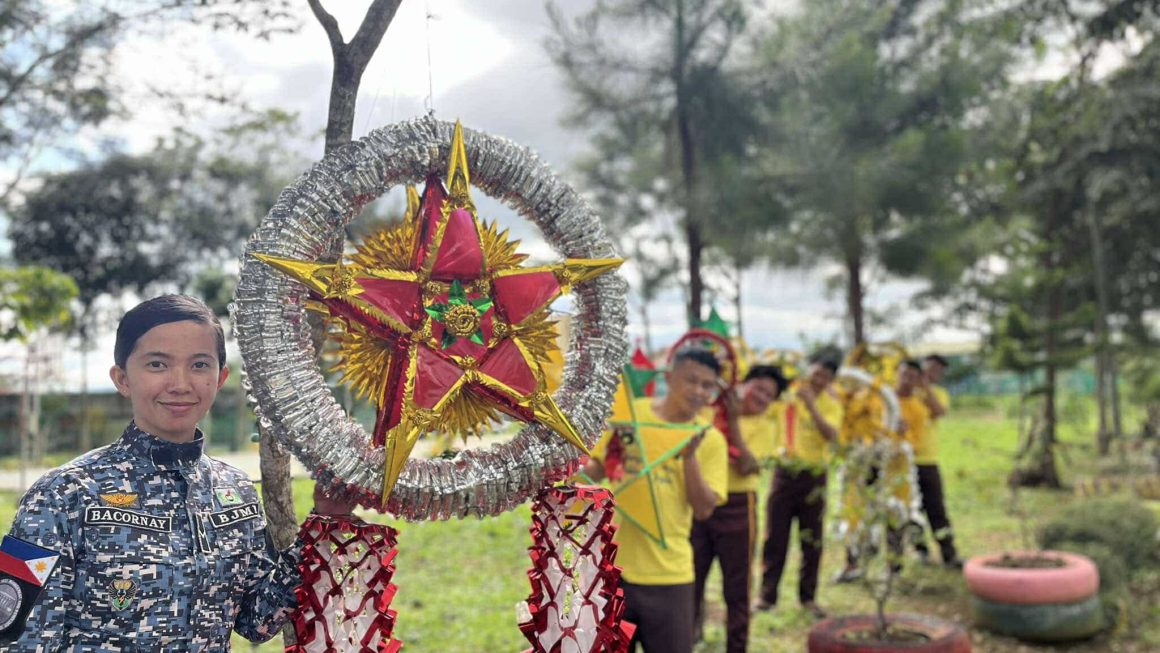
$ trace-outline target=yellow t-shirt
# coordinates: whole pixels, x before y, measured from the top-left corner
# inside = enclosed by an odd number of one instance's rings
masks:
[[[784,412],[786,404],[784,398],[781,398],[771,403],[765,414],[772,424],[773,436],[771,443],[772,448],[769,453],[769,457],[776,458],[783,454],[785,445],[784,438]]]
[[[830,449],[829,443],[821,434],[804,402],[794,396],[786,405],[782,413],[782,435],[784,446],[784,458],[789,462],[803,463],[810,466],[823,467],[828,461]],[[815,404],[822,417],[837,430],[841,425],[844,409],[838,399],[828,391],[817,397]]]
[[[915,464],[937,464],[938,452],[938,422],[940,418],[930,417],[929,422],[928,436],[923,443],[915,445]],[[946,389],[937,385],[930,385],[929,390],[946,411],[950,410],[950,396]]]
[[[646,534],[642,527],[625,518],[624,513],[639,515],[651,513],[654,499],[647,490],[647,483],[642,478],[615,495],[618,509],[614,520],[618,528],[615,539],[619,546],[616,562],[622,569],[622,578],[631,583],[645,585],[674,585],[694,582],[693,553],[689,539],[693,518],[693,509],[686,496],[684,464],[680,456],[676,455],[654,467],[651,473],[656,509],[667,549]],[[727,501],[728,449],[726,439],[720,431],[706,424],[708,431],[695,453],[703,478],[717,496],[719,506]],[[670,450],[694,432],[650,425],[638,427],[638,435],[651,461]],[[653,398],[639,398],[633,404],[637,422],[654,424],[663,422],[652,409]],[[644,466],[637,447],[625,445],[623,457],[626,479],[636,475]],[[603,460],[611,433],[607,431],[592,449],[592,459]]]
[[[950,396],[948,391],[944,387],[936,385],[929,386],[929,390],[945,410],[949,412],[951,405]],[[932,420],[932,424],[937,425],[937,421],[942,418],[937,418]]]
[[[750,452],[759,462],[773,456],[778,427],[776,418],[767,411],[761,414],[748,416],[741,416],[738,420],[742,438]],[[728,493],[758,492],[760,484],[760,474],[743,475],[738,472],[734,464],[730,464],[728,472]]]
[[[901,417],[906,426],[904,438],[913,445],[915,464],[935,464],[937,460],[937,437],[931,418],[930,411],[921,395],[915,393],[907,397],[899,397]]]

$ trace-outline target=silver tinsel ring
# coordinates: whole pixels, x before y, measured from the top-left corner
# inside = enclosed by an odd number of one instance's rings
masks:
[[[333,260],[332,250],[348,222],[369,202],[383,195],[393,185],[422,182],[430,171],[445,171],[454,124],[425,117],[381,128],[327,156],[282,192],[247,244],[231,314],[244,365],[242,386],[255,408],[263,433],[287,446],[336,499],[352,499],[378,509],[383,475],[384,452],[372,446],[370,434],[337,404],[318,367],[303,304],[308,295],[304,287],[252,258],[257,253],[310,261]],[[412,520],[493,515],[514,508],[535,495],[540,488],[575,472],[581,453],[544,426],[526,425],[510,442],[459,452],[453,459],[409,460],[386,505],[387,512]],[[464,128],[472,184],[537,224],[546,241],[564,258],[605,258],[617,255],[598,216],[582,198],[527,149],[501,138]],[[625,283],[618,274],[607,274],[574,287],[576,313],[563,381],[554,398],[590,447],[603,429],[627,351]]]
[[[901,410],[898,397],[892,388],[886,385],[882,385],[875,390],[883,401],[885,410],[884,423],[889,430],[896,431],[901,427]],[[874,376],[863,368],[842,366],[837,372],[836,378],[841,381],[864,387],[873,388],[874,384]]]

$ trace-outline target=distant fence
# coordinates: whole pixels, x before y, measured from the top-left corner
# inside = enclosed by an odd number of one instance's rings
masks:
[[[948,391],[955,395],[1011,395],[1020,394],[1044,382],[1042,373],[1023,375],[1007,372],[984,371],[966,376],[948,384]],[[1058,377],[1058,391],[1075,394],[1094,394],[1096,384],[1094,375],[1090,370],[1079,368],[1062,372]]]

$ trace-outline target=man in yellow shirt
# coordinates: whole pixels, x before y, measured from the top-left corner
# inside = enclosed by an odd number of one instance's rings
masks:
[[[718,559],[722,571],[723,593],[726,606],[726,653],[745,653],[747,646],[750,606],[751,571],[756,533],[756,497],[760,476],[759,462],[772,458],[778,425],[770,411],[772,404],[789,385],[779,368],[769,365],[756,365],[749,370],[740,388],[740,401],[729,402],[731,426],[739,432],[738,444],[744,453],[730,461],[728,473],[728,498],[725,504],[717,508],[708,519],[694,521],[691,538],[694,554],[695,580],[695,633],[699,633],[704,617],[704,600],[706,581],[714,559]]]
[[[705,428],[697,432],[680,453],[652,468],[652,492],[623,492],[616,496],[620,509],[616,517],[617,565],[621,567],[625,606],[624,619],[637,625],[630,651],[640,642],[645,653],[691,653],[693,649],[694,595],[693,551],[689,538],[694,518],[705,519],[726,499],[728,470],[728,447],[723,433],[705,422]],[[634,431],[642,445],[659,445],[656,449],[666,449],[666,442],[680,442],[681,433],[689,430],[665,428],[664,424],[698,424],[698,414],[719,392],[720,363],[709,351],[691,348],[676,353],[666,374],[667,394],[659,399],[644,397],[633,403],[639,428]],[[640,515],[645,507],[628,503],[655,501],[664,544],[651,537],[639,524],[623,517],[630,511]],[[603,462],[611,433],[606,433],[593,449],[584,471],[596,481],[604,477]],[[644,464],[632,447],[623,447],[624,469],[629,476],[640,472]]]
[[[922,507],[939,548],[944,566],[961,569],[962,561],[958,558],[953,539],[953,531],[946,511],[941,476],[938,466],[938,440],[937,423],[949,410],[949,393],[939,385],[949,365],[945,358],[937,354],[931,354],[924,359],[915,392],[921,399],[929,414],[926,428],[919,438],[913,439],[919,488],[922,496]],[[924,535],[916,538],[915,549],[921,558],[927,559],[929,555]]]
[[[826,615],[815,601],[823,544],[823,517],[825,509],[826,474],[830,445],[837,440],[843,408],[830,387],[837,371],[837,365],[833,360],[816,359],[811,362],[807,377],[797,383],[783,413],[783,451],[774,474],[767,506],[767,535],[763,550],[763,572],[760,595],[754,609],[767,610],[777,604],[779,583],[787,558],[792,521],[797,518],[802,558],[798,595],[802,606],[818,619]]]

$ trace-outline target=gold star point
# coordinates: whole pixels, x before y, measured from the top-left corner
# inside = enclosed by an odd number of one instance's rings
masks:
[[[538,421],[557,433],[561,437],[588,456],[591,452],[571,422],[555,402],[549,394],[542,392],[536,392],[532,398],[532,407],[535,417]]]
[[[261,254],[252,254],[255,258],[295,280],[320,296],[326,298],[355,296],[362,293],[363,289],[358,283],[350,269],[340,263],[332,264],[303,261]],[[338,291],[344,291],[340,296]]]
[[[575,284],[585,282],[617,269],[624,263],[624,259],[615,258],[597,259],[576,259],[570,258],[559,264],[553,266],[553,271],[563,291],[569,293]]]
[[[467,160],[467,156],[461,123],[457,120],[454,127],[446,176],[449,197],[455,206],[463,208],[469,208],[474,214],[475,208],[470,196],[470,175]]]
[[[410,223],[417,221],[421,204],[421,198],[416,186],[413,184],[406,184],[406,191],[407,207],[404,216],[404,223]]]

